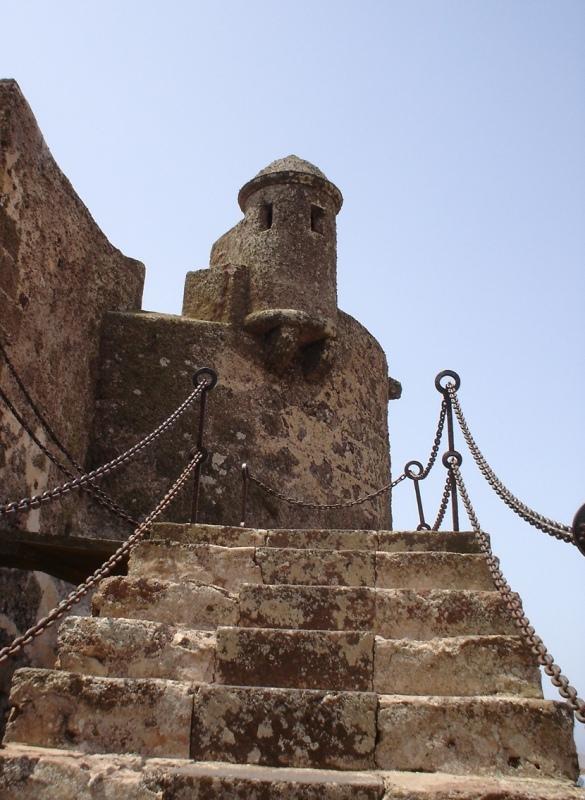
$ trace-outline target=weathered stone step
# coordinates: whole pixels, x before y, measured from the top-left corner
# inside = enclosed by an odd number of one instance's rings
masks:
[[[68,617],[60,625],[58,637],[58,653],[57,668],[71,672],[104,677],[161,678],[182,681],[213,682],[214,678],[216,643],[216,632],[177,628],[160,622],[104,617]]]
[[[450,589],[473,589],[491,591],[496,590],[485,559],[482,555],[445,552],[378,552],[375,556],[376,578],[376,588]]]
[[[177,581],[193,581],[219,586],[236,592],[243,583],[367,586],[380,588],[451,589],[472,589],[495,590],[485,559],[481,555],[444,552],[382,552],[378,551],[267,547],[227,547],[205,544],[183,544],[162,540],[142,542],[132,553],[129,564],[129,576]]]
[[[382,800],[384,793],[384,778],[382,774],[369,772],[267,767],[219,762],[201,762],[156,758],[148,759],[127,755],[88,755],[82,752],[40,748],[18,745],[10,745],[0,752],[0,800],[278,800]],[[583,800],[582,796],[556,795],[549,800]]]
[[[562,780],[466,775],[459,775],[444,773],[433,773],[386,771],[377,773],[383,777],[385,786],[384,800],[585,800],[585,790],[578,788],[570,781]]]
[[[247,686],[362,691],[372,691],[374,655],[374,635],[368,632],[307,631],[225,627],[217,630],[217,658],[216,681],[223,684]]]
[[[495,592],[464,590],[413,590],[409,589],[377,590],[365,587],[289,586],[261,586],[247,585],[242,587],[239,597],[240,625],[246,627],[277,628],[293,628],[309,630],[371,630],[384,638],[425,640],[440,637],[476,635],[513,635],[518,632],[499,594]]]
[[[383,551],[393,552],[416,551],[439,551],[469,553],[479,553],[479,548],[473,532],[403,532],[360,530],[304,529],[276,529],[270,530],[199,524],[157,523],[152,526],[151,539],[164,539],[186,544],[210,544],[228,547],[260,547],[264,546],[284,548]]]
[[[237,624],[239,615],[237,596],[217,587],[202,585],[190,582],[179,583],[141,577],[113,577],[102,580],[92,600],[92,609],[95,614],[104,617],[117,617],[148,620],[203,630],[213,630],[219,625],[230,625]]]
[[[89,753],[134,753],[142,755],[188,758],[193,700],[193,690],[190,684],[171,681],[89,677],[74,673],[51,670],[24,668],[14,674],[10,700],[12,706],[4,741],[67,749],[79,749]]]
[[[376,749],[376,763],[379,769],[415,771],[514,775],[520,777],[539,777],[576,779],[578,775],[577,757],[572,736],[572,715],[567,704],[537,699],[502,697],[420,697],[387,695],[380,697],[378,720],[378,743]]]
[[[89,755],[84,753],[19,745],[9,745],[0,751],[0,800],[106,800],[196,800],[277,800],[421,800],[526,800],[585,800],[585,791],[571,785],[569,781],[540,780],[437,773],[412,773],[389,771],[371,771],[365,772],[272,767],[156,758],[149,759],[128,755]]]
[[[345,586],[375,586],[375,556],[372,552],[352,550],[334,551],[336,550],[283,548],[266,547],[256,549],[256,560],[260,567],[264,584],[324,585]]]
[[[255,560],[256,549],[252,547],[227,547],[205,544],[183,544],[165,541],[155,540],[140,543],[131,553],[128,572],[131,577],[144,577],[177,582],[190,581],[223,587],[236,592],[243,583],[262,583],[261,571]]]
[[[374,693],[340,692],[279,688],[273,689],[224,686],[200,686],[194,701],[191,757],[197,760],[225,761],[273,766],[312,767],[347,770],[359,770],[374,768],[377,698]]]
[[[519,637],[495,635],[440,638],[421,641],[375,637],[374,690],[381,694],[464,696],[506,694],[527,697],[542,698],[540,673],[534,656]]]
[[[425,551],[438,551],[466,553],[480,553],[479,545],[473,532],[454,532],[412,531],[402,532],[378,531],[378,550],[392,552]]]

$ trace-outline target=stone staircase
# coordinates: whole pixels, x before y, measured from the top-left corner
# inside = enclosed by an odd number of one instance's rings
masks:
[[[128,576],[105,579],[93,599],[95,617],[69,617],[60,627],[56,670],[22,669],[15,673],[11,697],[12,711],[0,757],[0,797],[37,800],[167,800],[288,797],[305,799],[521,800],[585,798],[573,784],[578,774],[570,711],[563,703],[543,700],[538,669],[517,634],[470,534],[311,530],[267,530],[162,524],[132,553]]]

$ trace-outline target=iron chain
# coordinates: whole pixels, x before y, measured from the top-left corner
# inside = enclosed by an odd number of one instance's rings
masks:
[[[451,481],[449,472],[448,471],[439,509],[434,523],[431,530],[435,532],[439,530],[442,523],[449,504],[449,502],[451,495]]]
[[[516,624],[520,629],[526,642],[542,666],[561,696],[567,701],[579,722],[585,723],[585,701],[579,697],[576,689],[570,684],[568,679],[562,672],[560,666],[556,664],[552,655],[548,651],[543,641],[536,633],[524,611],[521,599],[517,593],[513,592],[501,570],[499,559],[493,554],[489,538],[481,529],[478,519],[468,494],[458,465],[454,458],[451,463],[451,468],[464,504],[473,530],[482,552],[486,559],[491,576],[507,607]]]
[[[0,397],[18,422],[42,453],[60,470],[71,479],[75,477],[73,472],[64,465],[40,440],[29,426],[2,389],[0,387]],[[134,526],[139,525],[137,521],[114,501],[99,487],[89,484],[80,487],[81,491],[85,492],[93,496],[97,502],[111,511],[116,515]],[[81,466],[77,468],[82,472]]]
[[[42,634],[47,628],[51,626],[77,603],[113,569],[137,544],[151,526],[154,521],[169,505],[179,492],[195,468],[205,456],[201,451],[196,451],[189,463],[162,499],[126,541],[85,581],[75,589],[44,617],[9,645],[0,650],[0,663],[19,652],[36,637]]]
[[[63,496],[74,490],[79,489],[96,480],[112,472],[125,464],[130,462],[142,451],[151,445],[164,433],[173,426],[204,390],[208,382],[204,380],[200,382],[178,408],[162,423],[149,434],[132,447],[109,462],[90,472],[80,476],[53,489],[45,492],[0,506],[0,516],[19,511],[30,510],[38,507],[42,504]]]
[[[402,473],[398,478],[375,491],[355,500],[346,502],[327,504],[322,504],[304,501],[291,497],[285,495],[269,486],[248,471],[248,478],[265,492],[291,505],[299,507],[314,509],[332,510],[352,507],[358,505],[375,498],[389,491],[406,478],[406,474]]]
[[[440,413],[435,436],[427,465],[419,476],[417,476],[418,480],[422,480],[426,478],[432,469],[436,460],[439,450],[442,438],[445,423],[447,408],[446,402],[443,398],[441,405]]]
[[[494,490],[507,506],[527,522],[538,529],[557,539],[568,543],[575,544],[571,528],[546,517],[529,508],[510,492],[494,472],[481,452],[470,431],[459,402],[456,390],[453,384],[446,384],[449,395],[465,440],[480,471]]]

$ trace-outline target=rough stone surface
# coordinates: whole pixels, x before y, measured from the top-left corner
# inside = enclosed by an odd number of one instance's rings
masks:
[[[93,599],[93,608],[95,615],[150,620],[180,626],[187,626],[198,629],[213,630],[219,625],[228,625],[237,624],[239,614],[236,598],[225,590],[215,587],[188,583],[177,583],[147,578],[127,578],[116,577],[103,580]]]
[[[30,392],[71,452],[83,463],[87,450],[95,399],[96,365],[99,349],[100,326],[106,310],[139,310],[145,269],[141,263],[126,257],[109,243],[53,159],[32,113],[15,80],[0,80],[0,309],[0,332],[13,361]],[[8,412],[1,408],[0,430],[3,497],[18,498],[40,492],[61,481],[61,473],[44,457]],[[81,521],[79,500],[73,498],[19,515],[18,524],[26,530],[65,533]],[[4,360],[0,358],[0,383],[13,397],[14,383],[9,379]],[[47,438],[37,423],[35,430],[43,442]]]
[[[576,779],[578,775],[577,759],[572,734],[572,716],[566,704],[534,699],[477,697],[473,698],[390,696],[381,696],[378,717],[379,736],[376,751],[376,763],[380,769],[488,774],[496,772],[521,777],[539,777]]]
[[[0,752],[0,800],[124,800],[274,800],[279,797],[288,800],[381,800],[384,790],[383,776],[369,772],[290,768],[277,768],[216,762],[196,762],[184,760],[127,756],[101,755],[17,745],[10,745]]]
[[[387,483],[389,471],[386,382],[387,366],[383,351],[366,330],[349,316],[339,311],[336,336],[327,366],[313,344],[302,349],[283,376],[275,373],[266,365],[264,339],[231,325],[147,312],[137,314],[113,313],[106,316],[103,329],[97,404],[90,460],[92,466],[104,463],[148,433],[180,403],[192,388],[191,375],[202,364],[216,369],[220,381],[209,397],[205,439],[211,457],[203,469],[199,519],[204,523],[238,526],[241,521],[241,465],[244,460],[258,477],[298,498],[323,503],[350,501]],[[104,481],[104,487],[137,515],[151,510],[154,497],[162,496],[193,446],[196,429],[192,414],[187,414],[156,445],[156,459],[147,454],[137,459],[134,470],[121,470]],[[315,528],[315,511],[287,505],[251,486],[246,524],[261,528]],[[329,528],[377,529],[390,527],[388,503],[386,497],[346,509],[319,512],[319,525]],[[165,520],[184,521],[191,511],[188,491],[174,502]]]
[[[399,588],[404,587],[416,589],[463,589],[496,590],[485,559],[482,555],[434,552],[414,552],[392,553],[377,552],[376,557],[376,587],[381,588]]]
[[[498,592],[463,590],[414,590],[404,589],[388,590],[378,589],[376,593],[375,632],[385,638],[401,638],[425,640],[440,637],[500,634],[517,635],[517,629]]]
[[[582,800],[585,796],[585,791],[572,785],[569,781],[522,779],[506,777],[468,776],[439,773],[430,773],[382,772],[386,788],[385,800]]]
[[[335,550],[356,550],[367,551],[376,549],[377,537],[375,531],[341,530],[309,529],[305,530],[279,530],[267,531],[266,545],[271,547],[284,548],[330,549]]]
[[[296,628],[308,630],[373,630],[375,618],[375,591],[367,588],[309,586],[282,586],[244,586],[240,593],[240,622],[241,626],[275,628]]]
[[[15,674],[10,700],[13,707],[7,726],[6,741],[95,752],[133,753],[185,758],[189,756],[189,736],[193,699],[190,685],[171,681],[100,678],[50,670],[22,669]]]
[[[28,105],[15,80],[0,80],[0,338],[29,392],[74,456],[83,464],[87,453],[94,410],[100,330],[105,311],[140,309],[144,270],[142,263],[126,257],[109,243],[52,157]],[[11,500],[35,494],[61,482],[62,475],[37,447],[2,403],[0,407],[0,472],[3,498]],[[62,582],[37,573],[24,578],[15,571],[0,569],[1,597],[19,597],[19,613],[0,615],[0,647],[25,631],[16,618],[27,616],[27,626],[36,622],[49,610],[43,601],[51,597],[56,605],[69,590]],[[66,535],[83,524],[85,503],[78,493],[17,516],[11,523],[17,537],[19,530]],[[37,640],[18,663],[48,665],[54,658],[54,635]],[[0,384],[20,409],[23,399],[4,362],[0,357]],[[0,679],[0,733],[3,726],[6,687]],[[29,415],[29,423],[42,443],[48,440],[40,425]],[[36,583],[39,591],[21,592],[23,579],[31,586]],[[11,667],[2,666],[3,679],[10,680]]]
[[[480,553],[479,548],[473,532],[441,532],[411,531],[405,532],[377,531],[378,550],[392,552],[417,551],[439,551],[469,553]]]
[[[344,551],[329,551],[321,549],[314,550],[269,548],[257,548],[256,558],[261,570],[263,582],[267,584],[357,586],[375,586],[375,559],[372,553],[348,550]]]
[[[142,543],[132,551],[129,564],[129,575],[133,577],[148,577],[176,581],[195,581],[226,588],[235,592],[244,583],[260,583],[262,579],[260,568],[254,561],[255,549],[248,547],[223,547],[206,544],[195,545],[156,541]]]
[[[184,544],[210,544],[227,547],[252,547],[263,546],[266,542],[266,531],[256,529],[216,525],[169,523],[157,523],[152,526],[151,540],[157,539],[174,541]]]
[[[78,751],[67,751],[51,748],[41,748],[12,744],[0,751],[0,800],[164,800],[162,792],[155,787],[148,788],[141,772],[145,763],[143,757],[127,755],[91,755]]]
[[[514,694],[527,697],[542,697],[539,668],[533,655],[518,637],[506,636],[471,636],[467,637],[438,638],[422,641],[377,638],[375,643],[374,688],[378,693],[413,695],[463,695]]]
[[[307,631],[239,628],[219,628],[217,634],[217,668],[216,679],[218,683],[253,686],[362,691],[372,691],[374,640],[372,633],[358,632]]]
[[[113,618],[70,617],[61,624],[59,632],[57,667],[67,671],[104,677],[163,678],[182,681],[214,682],[215,633],[186,629],[178,629],[168,625],[148,621]]]
[[[235,762],[275,766],[313,767],[343,769],[367,769],[373,767],[375,736],[376,695],[363,693],[345,693],[287,689],[257,689],[219,686],[213,687],[201,686],[196,696],[193,716],[192,757],[198,760],[223,760]]]

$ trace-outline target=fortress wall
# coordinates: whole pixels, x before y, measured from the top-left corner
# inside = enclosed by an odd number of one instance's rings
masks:
[[[77,459],[84,464],[93,414],[100,327],[105,310],[140,309],[144,272],[143,264],[126,257],[109,243],[53,159],[27,103],[14,80],[2,80],[0,90],[0,335],[34,399],[41,405],[59,436]],[[20,429],[9,412],[0,407],[0,463],[3,498],[13,499],[39,492],[64,479]],[[28,530],[64,533],[78,529],[77,501],[54,504],[18,517],[16,524]],[[20,410],[24,403],[0,358],[0,382]],[[44,442],[46,436],[35,423],[34,430]]]
[[[53,159],[27,103],[15,81],[0,80],[0,337],[27,387],[70,452],[84,465],[93,414],[100,326],[106,309],[140,309],[144,265],[121,254],[105,237]],[[63,475],[48,462],[0,401],[0,497],[3,502],[38,493],[63,481]],[[67,584],[41,573],[0,568],[0,648],[43,616],[68,590]],[[10,536],[18,536],[18,529],[62,534],[83,532],[83,505],[77,495],[0,523]],[[6,691],[14,668],[25,665],[53,666],[55,630],[35,641],[24,654],[4,665],[0,687],[0,732],[6,705]],[[25,410],[22,398],[0,357],[0,384],[19,410]],[[46,442],[46,435],[28,412],[26,416],[41,441]]]
[[[232,325],[150,313],[106,315],[91,461],[97,465],[143,436],[175,408],[190,391],[192,374],[197,367],[210,366],[219,372],[219,384],[209,394],[205,443],[211,454],[202,474],[200,522],[239,524],[241,488],[240,465],[245,461],[262,480],[293,496],[322,503],[350,501],[387,483],[390,471],[387,426],[388,376],[385,355],[375,339],[354,319],[340,311],[337,337],[332,343],[326,367],[308,348],[300,352],[288,370],[277,374],[267,369],[261,340]],[[118,472],[104,484],[119,501],[137,515],[148,511],[184,467],[196,435],[196,413],[190,411],[177,427],[134,467]],[[389,496],[349,509],[321,512],[291,507],[251,488],[247,524],[259,527],[389,528]],[[169,509],[167,520],[187,521],[190,499],[189,491]]]

